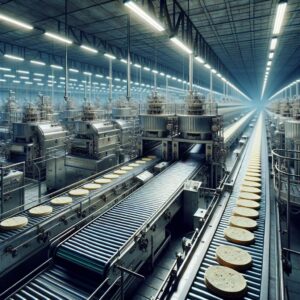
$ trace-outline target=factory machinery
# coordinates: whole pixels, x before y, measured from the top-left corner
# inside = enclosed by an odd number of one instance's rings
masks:
[[[158,158],[150,156],[132,163],[125,163],[117,168],[126,172],[97,190],[91,191],[86,197],[73,197],[72,204],[65,206],[55,206],[51,215],[43,217],[31,217],[26,210],[17,216],[28,216],[29,223],[21,229],[0,232],[1,246],[1,271],[3,282],[7,283],[8,290],[3,291],[0,297],[14,299],[92,299],[96,298],[109,299],[118,298],[125,295],[134,280],[142,277],[138,273],[146,262],[154,263],[168,243],[170,235],[167,229],[176,214],[181,210],[183,203],[189,199],[183,191],[189,188],[192,192],[200,184],[197,180],[197,174],[203,169],[204,161],[201,153],[202,145],[196,145],[190,153],[173,163],[160,162]],[[79,188],[85,184],[107,176],[102,172],[66,188],[58,195],[52,197],[67,196],[70,189]],[[30,255],[41,259],[39,267],[30,272],[24,267]],[[242,133],[238,126],[227,134],[228,138]],[[42,204],[51,203],[52,196],[42,199]],[[20,276],[20,281],[16,282],[16,274]],[[250,122],[249,117],[242,122]],[[108,172],[115,172],[112,167]]]

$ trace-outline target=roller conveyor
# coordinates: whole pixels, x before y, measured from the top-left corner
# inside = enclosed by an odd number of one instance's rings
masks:
[[[262,159],[262,191],[261,198],[262,196],[261,206],[259,212],[259,219],[257,219],[258,227],[255,231],[255,243],[248,246],[244,246],[238,245],[238,247],[247,251],[251,254],[253,261],[253,266],[248,270],[242,273],[247,281],[248,290],[244,299],[264,299],[263,294],[267,291],[267,286],[264,286],[266,281],[264,277],[269,275],[263,264],[267,264],[266,257],[268,260],[268,245],[265,244],[266,235],[266,231],[269,227],[268,220],[268,185],[264,184],[269,181],[267,178],[268,164],[267,160]],[[226,240],[224,237],[224,230],[229,224],[229,219],[232,214],[232,211],[239,196],[240,188],[246,169],[251,148],[248,148],[232,193],[230,197],[206,252],[201,262],[200,266],[187,294],[185,298],[190,300],[207,299],[222,299],[209,291],[206,286],[204,280],[204,276],[206,269],[210,266],[218,264],[215,258],[215,254],[216,248],[220,245],[234,245]],[[263,134],[264,141],[262,146],[263,154],[264,156],[266,151],[265,134]],[[254,134],[253,134],[249,144],[253,144]]]
[[[139,231],[141,227],[155,215],[168,201],[172,197],[188,178],[190,178],[198,168],[199,164],[193,160],[176,163],[160,175],[155,178],[117,205],[67,240],[58,248],[57,255],[62,258],[93,270],[102,275],[110,263],[131,238]]]

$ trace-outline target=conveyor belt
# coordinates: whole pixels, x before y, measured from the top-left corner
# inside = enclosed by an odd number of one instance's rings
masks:
[[[51,215],[40,217],[33,217],[29,215],[29,210],[25,210],[24,212],[16,214],[15,216],[23,216],[28,218],[28,224],[24,227],[19,229],[8,231],[0,231],[0,242],[9,241],[23,233],[28,230],[32,229],[39,224],[41,224],[48,219],[55,217],[58,213],[69,209],[73,206],[90,197],[99,194],[101,194],[106,191],[114,185],[119,184],[127,179],[140,173],[144,170],[157,163],[158,159],[155,159],[137,167],[123,175],[119,175],[120,177],[116,179],[112,180],[112,182],[104,185],[98,190],[91,190],[88,196],[78,197],[72,197],[73,201],[71,205],[63,206],[54,206],[50,204],[53,207],[53,211]],[[48,204],[50,203],[50,199],[45,201],[40,204]],[[58,196],[68,196],[68,192],[66,192]],[[90,181],[93,182],[94,180]]]
[[[126,243],[140,228],[144,224],[154,216],[158,210],[164,206],[183,184],[195,171],[199,165],[195,160],[188,160],[184,162],[178,162],[149,182],[120,203],[74,235],[66,241],[58,248],[57,255],[62,258],[102,274],[119,251]]]
[[[229,224],[229,219],[232,214],[232,210],[236,205],[236,201],[238,198],[242,181],[245,173],[249,158],[250,152],[252,147],[248,148],[232,193],[229,199],[224,212],[220,220],[216,230],[198,271],[193,281],[186,298],[190,300],[218,299],[222,299],[209,291],[204,282],[204,276],[206,269],[210,266],[218,264],[215,258],[215,254],[216,248],[220,245],[236,245],[229,242],[224,238],[224,230]],[[258,228],[255,232],[255,243],[249,246],[243,246],[239,245],[238,247],[247,251],[251,254],[253,261],[253,266],[248,270],[242,273],[247,281],[248,291],[244,299],[260,299],[262,289],[263,263],[265,245],[264,245],[266,221],[266,211],[267,203],[265,202],[268,187],[264,184],[268,175],[268,163],[266,159],[262,159],[262,181],[261,206],[259,211]],[[264,133],[262,147],[264,155],[265,153],[266,141]],[[254,145],[254,135],[253,133],[249,144]],[[268,270],[264,270],[265,273]]]

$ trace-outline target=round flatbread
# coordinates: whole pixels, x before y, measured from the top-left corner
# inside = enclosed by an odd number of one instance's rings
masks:
[[[148,155],[147,158],[154,159],[156,159],[158,157],[154,155]]]
[[[242,271],[246,270],[250,268],[252,264],[252,258],[250,254],[246,251],[240,248],[233,246],[223,245],[221,245],[217,247],[216,252],[216,258],[218,262],[220,265],[232,268],[238,271]]]
[[[106,178],[99,178],[93,181],[97,184],[107,184],[111,182],[113,180]]]
[[[255,238],[253,233],[250,231],[242,228],[232,227],[227,227],[224,231],[224,235],[227,240],[234,243],[244,245],[249,245],[253,243]]]
[[[25,217],[21,216],[17,216],[15,217],[10,218],[3,220],[0,224],[0,228],[3,230],[11,230],[18,229],[24,227],[28,224],[28,219]]]
[[[238,207],[243,207],[255,209],[259,209],[260,208],[260,204],[256,201],[242,199],[238,199],[236,203]]]
[[[84,189],[91,190],[95,190],[100,188],[101,186],[100,184],[94,183],[88,183],[82,186]]]
[[[69,193],[69,195],[74,196],[85,196],[89,194],[89,191],[87,189],[79,188],[77,189],[71,190],[67,193]]]
[[[146,162],[147,161],[140,160],[136,160],[135,163],[138,164],[145,164]]]
[[[115,174],[107,174],[103,176],[104,178],[109,179],[115,179],[119,177],[119,175]]]
[[[131,163],[127,166],[134,167],[138,167],[140,165],[136,163]]]
[[[54,205],[67,205],[72,203],[72,198],[67,196],[61,196],[63,197],[58,197],[50,200],[51,204]]]
[[[257,223],[256,221],[252,219],[247,217],[235,216],[231,216],[229,223],[230,223],[230,226],[247,229],[251,231],[256,229],[257,227]]]
[[[246,176],[245,175],[244,180],[256,182],[261,182],[261,178],[258,177]]]
[[[251,172],[247,171],[246,174],[246,176],[257,177],[261,177],[261,174],[256,172]]]
[[[142,160],[148,162],[146,161],[151,161],[152,159],[148,157],[143,157]]]
[[[242,184],[244,186],[253,187],[260,188],[261,186],[261,184],[257,182],[244,180]]]
[[[256,210],[251,208],[239,207],[235,207],[233,210],[233,215],[235,216],[239,216],[249,218],[258,218],[259,214],[260,213]]]
[[[206,271],[204,276],[204,280],[206,285],[208,289],[217,295],[223,298],[234,299],[244,296],[247,290],[247,283],[243,275],[236,271],[230,268],[222,266],[210,266]]]
[[[242,186],[241,188],[241,192],[244,192],[257,194],[261,194],[261,190],[259,188],[248,186]]]
[[[134,168],[129,166],[128,166],[121,167],[121,171],[122,170],[128,171],[133,169]]]
[[[123,175],[127,173],[125,170],[118,170],[114,171],[114,174]]]
[[[51,206],[47,205],[40,205],[42,206],[37,206],[30,209],[29,212],[30,215],[36,217],[46,216],[51,214],[53,212],[53,208]]]

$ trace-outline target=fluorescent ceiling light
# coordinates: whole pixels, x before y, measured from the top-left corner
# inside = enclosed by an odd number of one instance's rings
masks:
[[[83,72],[84,75],[91,76],[93,74],[90,72]]]
[[[18,80],[14,80],[11,82],[16,83],[20,83],[20,81]]]
[[[127,1],[126,3],[125,1],[125,6],[127,6],[129,8],[136,14],[141,18],[144,20],[155,29],[160,32],[164,31],[165,30],[163,26],[151,16],[148,14],[135,3],[132,1]]]
[[[141,65],[139,64],[135,64],[133,65],[137,68],[141,68]]]
[[[186,53],[191,54],[192,52],[193,51],[184,44],[177,38],[175,37],[171,37],[170,40],[181,49],[185,51]]]
[[[211,69],[212,73],[216,74],[217,72],[215,69]]]
[[[26,80],[25,84],[29,85],[33,84],[33,82],[27,81]]]
[[[33,78],[33,81],[41,81],[41,79],[39,78]]]
[[[144,67],[142,68],[146,71],[150,71],[150,68],[146,67]]]
[[[0,82],[6,82],[6,79],[0,79]]]
[[[20,76],[20,79],[27,80],[29,80],[29,77],[25,76]]]
[[[64,68],[62,66],[51,64],[50,66],[51,68],[58,69],[62,70]]]
[[[4,74],[3,76],[9,78],[15,78],[15,75],[8,74]]]
[[[3,71],[11,71],[11,69],[10,68],[0,67],[0,70]]]
[[[123,59],[120,59],[121,62],[125,64],[127,64],[127,60]]]
[[[219,73],[217,73],[217,76],[220,78],[223,76]]]
[[[11,59],[20,61],[24,61],[24,58],[21,57],[8,54],[4,54],[4,57]]]
[[[51,38],[64,43],[68,44],[72,44],[72,41],[71,40],[66,38],[53,33],[47,32],[45,32],[45,35]]]
[[[267,66],[271,66],[272,62],[272,61],[269,60],[267,63]]]
[[[105,53],[104,56],[108,58],[113,60],[117,58],[113,55],[108,53]]]
[[[120,80],[120,78],[114,78],[114,80],[119,82]]]
[[[276,35],[280,33],[281,28],[284,17],[285,11],[286,11],[287,3],[285,2],[283,2],[278,4],[276,14],[274,26],[273,30],[273,34]]]
[[[158,71],[156,70],[152,70],[152,73],[157,74],[158,74]]]
[[[44,83],[42,83],[38,82],[37,85],[42,86],[44,86]]]
[[[95,77],[102,78],[103,78],[103,75],[99,74],[96,74]]]
[[[200,56],[196,56],[195,58],[199,63],[204,64],[205,62]]]
[[[69,71],[74,73],[78,73],[79,71],[79,70],[71,68],[69,68]]]
[[[69,81],[73,82],[77,82],[79,80],[72,78],[70,78]]]
[[[80,49],[81,48],[89,52],[96,53],[98,53],[98,50],[85,45],[80,45]]]
[[[177,80],[177,77],[173,76],[175,77],[172,77],[172,80]]]
[[[267,68],[266,66],[266,70],[269,71],[270,69],[269,65]]]
[[[48,78],[52,78],[52,79],[56,77],[52,75],[48,75]]]
[[[29,71],[21,70],[16,70],[17,73],[25,74],[29,74]]]
[[[33,28],[34,27],[30,25],[22,22],[10,17],[6,16],[2,14],[0,14],[0,20],[2,20],[17,26],[25,29],[32,30]]]
[[[31,63],[34,64],[38,65],[45,66],[45,63],[41,61],[34,60],[30,60]]]
[[[222,77],[221,76],[221,80],[225,82],[226,82],[226,78]]]
[[[274,52],[270,52],[269,55],[269,59],[272,59],[274,56]]]
[[[65,77],[59,77],[59,79],[64,80],[65,80]]]
[[[44,77],[46,75],[39,73],[34,73],[34,75],[40,77]]]
[[[278,39],[276,38],[272,38],[270,46],[270,50],[275,50],[277,43]]]
[[[165,76],[165,73],[161,72],[160,73],[161,76]]]
[[[210,65],[206,63],[204,66],[205,68],[210,69],[211,69],[211,66]]]

